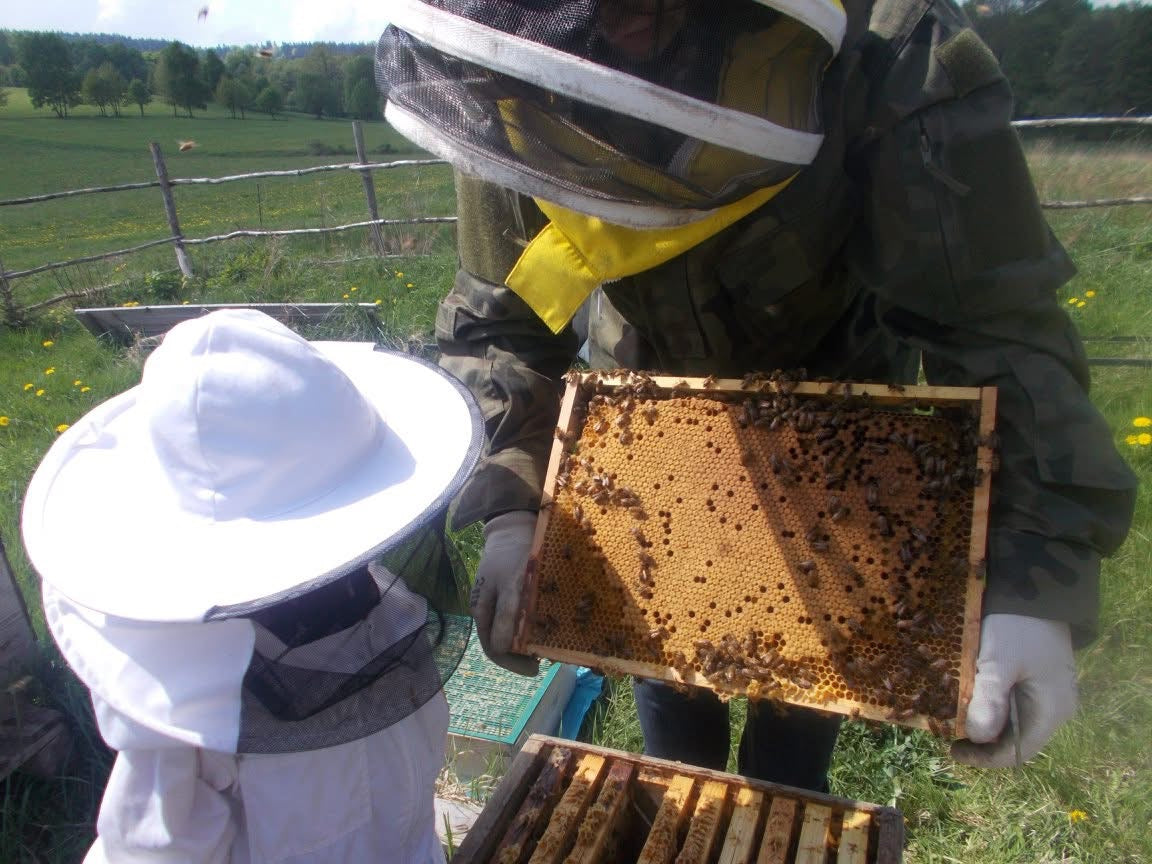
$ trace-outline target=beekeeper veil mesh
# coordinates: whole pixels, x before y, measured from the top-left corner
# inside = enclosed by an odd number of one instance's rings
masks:
[[[840,46],[845,14],[836,0],[426,0],[392,0],[388,12],[392,24],[381,37],[376,53],[377,81],[386,100],[385,118],[400,132],[465,172],[622,226],[659,227],[695,222],[719,207],[786,180],[812,161],[822,141],[818,98],[822,72]]]
[[[257,631],[253,655],[243,681],[237,752],[272,753],[319,749],[361,738],[399,722],[435,696],[455,670],[468,644],[472,621],[467,610],[467,574],[460,556],[445,530],[443,511],[435,520],[393,547],[379,559],[315,590],[246,615]]]

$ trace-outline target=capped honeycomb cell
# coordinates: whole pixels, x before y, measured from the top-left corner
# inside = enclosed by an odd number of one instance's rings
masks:
[[[591,373],[570,378],[548,479],[517,639],[518,649],[544,657],[712,688],[721,694],[770,698],[954,734],[970,689],[979,624],[994,391],[956,388],[888,388],[882,385],[808,383],[783,374],[727,382],[685,381],[617,372],[610,378]]]

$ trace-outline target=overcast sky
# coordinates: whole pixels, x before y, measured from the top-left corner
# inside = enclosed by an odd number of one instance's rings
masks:
[[[317,41],[350,42],[375,42],[385,26],[388,0],[223,0],[51,0],[0,0],[0,29],[94,33],[101,32],[178,41],[197,46],[233,45]],[[209,13],[201,19],[199,11],[206,7]]]
[[[307,41],[374,42],[385,27],[388,0],[215,0],[31,0],[0,0],[0,29],[41,30],[87,33],[105,32],[131,36],[175,40],[201,47]],[[1096,5],[1113,5],[1121,0],[1096,0]],[[209,13],[201,19],[198,12],[205,7]]]

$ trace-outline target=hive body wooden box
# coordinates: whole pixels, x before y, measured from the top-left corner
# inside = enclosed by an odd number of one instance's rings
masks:
[[[620,372],[569,375],[516,629],[516,649],[536,656],[755,698],[770,698],[860,717],[932,730],[943,737],[961,737],[978,648],[995,412],[994,388],[896,387],[750,376],[743,380],[679,379]]]
[[[825,795],[672,762],[534,734],[518,756],[453,859],[453,864],[560,864],[672,864],[818,864],[895,864],[903,859],[904,820],[896,809]]]

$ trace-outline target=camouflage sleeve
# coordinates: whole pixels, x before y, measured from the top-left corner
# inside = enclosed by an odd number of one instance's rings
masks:
[[[1055,290],[1075,272],[1072,264],[1044,221],[1019,142],[1011,127],[1011,93],[993,57],[953,7],[935,3],[917,22],[892,63],[881,93],[886,131],[867,146],[869,197],[868,213],[855,238],[855,264],[866,283],[880,296],[884,325],[921,350],[930,384],[997,386],[1001,468],[994,478],[989,533],[985,613],[1004,612],[1069,621],[1079,644],[1092,636],[1096,623],[1100,557],[1114,552],[1127,534],[1135,499],[1135,478],[1116,451],[1109,428],[1088,398],[1088,369],[1079,336],[1058,302]]]
[[[453,289],[439,307],[435,326],[443,367],[463,381],[478,399],[486,425],[487,448],[480,464],[452,506],[452,525],[458,528],[512,509],[538,509],[563,386],[562,377],[577,353],[577,338],[570,328],[554,336],[525,303],[501,283],[527,241],[544,225],[544,217],[533,204],[515,193],[459,174],[456,179],[460,268]]]

